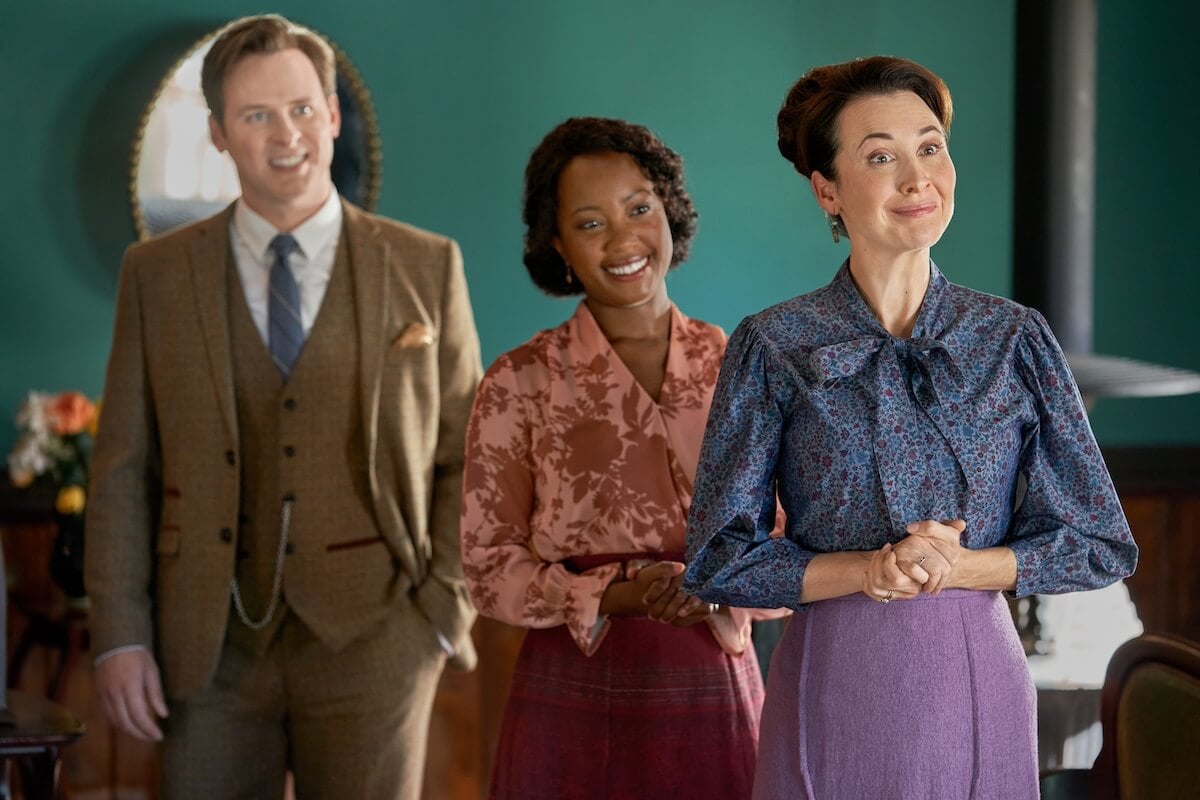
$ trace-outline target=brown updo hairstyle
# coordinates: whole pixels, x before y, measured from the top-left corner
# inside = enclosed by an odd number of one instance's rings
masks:
[[[584,293],[579,281],[567,282],[567,266],[552,243],[558,232],[557,223],[559,178],[566,167],[576,156],[607,152],[624,153],[630,155],[654,187],[655,194],[663,204],[673,242],[671,269],[686,260],[696,228],[697,215],[684,185],[682,159],[645,127],[620,120],[596,117],[569,118],[550,131],[533,152],[526,167],[523,201],[523,221],[526,226],[524,263],[535,285],[551,296],[565,296]]]
[[[906,59],[886,56],[874,56],[811,69],[791,87],[777,116],[778,150],[807,179],[815,170],[830,180],[836,180],[834,160],[838,150],[837,121],[842,109],[851,101],[862,96],[883,95],[906,91],[912,91],[930,108],[948,137],[953,114],[950,92],[942,79],[924,67]]]

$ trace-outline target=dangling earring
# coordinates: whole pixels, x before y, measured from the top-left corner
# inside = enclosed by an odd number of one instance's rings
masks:
[[[839,215],[834,215],[826,214],[827,222],[829,225],[834,244],[839,243],[842,236],[848,236]]]
[[[575,277],[570,264],[564,261],[565,269],[565,273],[564,277],[566,285],[570,288],[573,288],[575,281]]]

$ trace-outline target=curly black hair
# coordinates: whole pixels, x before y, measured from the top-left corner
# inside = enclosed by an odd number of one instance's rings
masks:
[[[673,241],[671,269],[686,260],[696,228],[697,213],[684,186],[682,158],[665,145],[648,128],[620,120],[596,117],[569,118],[549,132],[533,152],[526,167],[523,201],[523,220],[526,226],[524,262],[535,285],[551,296],[566,296],[583,293],[579,281],[567,281],[567,266],[552,243],[558,232],[557,223],[559,178],[566,167],[576,156],[606,152],[629,154],[653,185],[656,194],[663,204]]]

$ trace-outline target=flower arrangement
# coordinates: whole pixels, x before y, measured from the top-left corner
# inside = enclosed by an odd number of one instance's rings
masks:
[[[16,423],[21,434],[8,457],[9,478],[16,487],[29,487],[39,476],[48,475],[58,489],[54,508],[61,515],[77,515],[82,513],[86,504],[87,475],[92,443],[99,417],[99,406],[79,392],[68,391],[55,394],[31,391],[17,414]]]

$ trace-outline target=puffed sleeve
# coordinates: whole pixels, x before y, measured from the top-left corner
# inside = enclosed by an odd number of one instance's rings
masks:
[[[802,609],[800,599],[805,568],[815,554],[787,538],[770,536],[776,522],[776,471],[786,410],[795,384],[786,378],[789,370],[757,330],[752,319],[747,319],[732,333],[721,368],[702,445],[688,527],[685,589],[708,601],[742,607]]]
[[[536,467],[531,451],[531,421],[526,398],[520,393],[511,361],[503,357],[487,372],[480,386],[468,425],[464,478],[461,535],[464,576],[473,601],[481,613],[511,625],[534,628],[547,628],[565,624],[585,656],[596,652],[610,624],[599,613],[600,601],[609,584],[621,577],[622,565],[613,563],[575,574],[563,564],[541,561],[532,543],[530,524],[534,501]]]
[[[1041,314],[1031,310],[1016,348],[1016,371],[1032,397],[1037,417],[1036,425],[1027,436],[1019,470],[1027,481],[1024,496],[1015,512],[1006,544],[1014,550],[1017,560],[1016,594],[1052,593],[1101,588],[1131,574],[1136,564],[1138,551],[1062,351]]]

